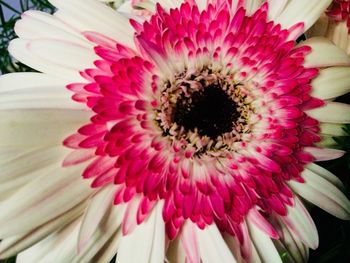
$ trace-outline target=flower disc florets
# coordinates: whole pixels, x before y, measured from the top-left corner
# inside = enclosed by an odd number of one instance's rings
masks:
[[[306,164],[314,159],[306,150],[320,140],[318,122],[307,115],[304,110],[318,107],[324,103],[310,96],[311,81],[318,73],[318,69],[304,67],[304,57],[311,51],[308,46],[295,47],[295,40],[303,31],[303,24],[298,24],[287,30],[267,19],[268,5],[264,5],[249,17],[242,7],[233,12],[218,1],[218,5],[210,5],[201,12],[195,4],[185,3],[178,8],[167,11],[158,4],[155,14],[142,24],[132,21],[135,31],[135,43],[139,53],[96,33],[86,33],[87,37],[98,45],[94,50],[102,59],[95,62],[97,69],[86,69],[82,74],[89,80],[90,84],[73,84],[67,87],[76,92],[75,99],[88,105],[94,112],[91,122],[65,141],[65,145],[80,151],[86,151],[85,160],[91,158],[92,162],[85,170],[84,177],[94,177],[93,188],[112,183],[116,185],[115,204],[128,203],[126,217],[135,216],[140,224],[158,200],[164,200],[163,217],[169,239],[174,238],[186,220],[191,220],[201,228],[215,222],[221,230],[239,236],[242,230],[240,223],[252,208],[258,206],[266,214],[287,214],[286,206],[292,204],[293,194],[284,183],[292,178],[302,181],[300,174]],[[67,159],[68,164],[74,156],[74,152]]]
[[[160,107],[156,111],[156,119],[159,120],[159,125],[163,130],[165,135],[174,143],[181,142],[181,147],[186,148],[191,144],[195,155],[206,154],[216,154],[220,151],[228,150],[232,150],[233,143],[239,141],[241,134],[249,132],[248,119],[253,112],[246,93],[241,83],[236,83],[229,74],[206,67],[199,71],[185,72],[175,77],[172,84],[169,80],[165,83],[160,95]]]

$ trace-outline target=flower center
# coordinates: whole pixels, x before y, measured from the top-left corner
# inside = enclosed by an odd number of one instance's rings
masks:
[[[237,110],[238,106],[228,95],[222,88],[216,85],[209,85],[203,89],[193,92],[189,98],[183,94],[178,99],[173,110],[172,120],[180,126],[182,126],[186,132],[193,131],[191,132],[197,131],[200,136],[207,136],[214,139],[223,134],[232,131],[234,124],[240,116],[239,112]]]
[[[200,70],[186,70],[180,74],[176,75],[173,80],[165,81],[162,85],[159,96],[159,105],[155,110],[155,119],[163,132],[163,136],[179,143],[181,148],[188,149],[198,156],[204,154],[215,154],[223,150],[234,151],[234,146],[235,142],[241,141],[242,134],[250,133],[249,119],[254,110],[251,104],[245,88],[244,83],[240,83],[235,81],[232,75],[224,73],[220,70],[207,67]]]

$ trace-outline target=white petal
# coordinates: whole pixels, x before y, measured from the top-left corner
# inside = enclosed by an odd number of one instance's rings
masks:
[[[256,247],[252,241],[252,249],[251,262],[257,263],[261,263],[264,262],[262,256],[260,256],[258,252]]]
[[[295,262],[306,263],[308,262],[309,252],[309,248],[301,241],[299,237],[294,234],[282,221],[279,221],[279,224],[280,230],[282,234],[280,239],[275,241],[277,246],[281,246],[279,250],[281,254],[285,252],[288,252],[287,257],[285,261],[288,262]]]
[[[297,236],[302,240],[304,244],[313,249],[317,249],[319,242],[318,233],[315,225],[311,217],[301,202],[295,197],[295,205],[292,207],[288,206],[288,215],[280,219],[285,223],[289,230]]]
[[[180,238],[183,249],[184,248],[186,255],[186,257],[189,262],[198,263],[200,262],[200,258],[198,245],[198,241],[196,233],[196,230],[197,226],[188,220],[183,226],[181,231]]]
[[[0,237],[3,238],[30,231],[33,229],[67,211],[87,198],[94,190],[90,188],[88,180],[82,180],[80,175],[83,167],[77,167],[63,168],[58,165],[54,171],[47,171],[37,178],[33,180],[20,189],[8,199],[0,203],[0,211],[3,211],[0,215]]]
[[[342,103],[334,102],[328,102],[325,106],[310,110],[307,111],[307,114],[321,122],[332,123],[350,123],[350,105]]]
[[[91,48],[94,45],[81,35],[78,31],[74,30],[70,27],[55,17],[49,14],[39,11],[34,10],[30,10],[25,12],[21,15],[21,19],[16,22],[15,27],[15,31],[17,35],[21,38],[30,40],[37,39],[53,39],[67,41],[87,47]]]
[[[200,253],[201,257],[203,263],[210,263],[214,262],[227,263],[235,263],[236,261],[233,255],[224,240],[221,234],[216,225],[217,224],[212,224],[207,226],[202,230],[196,227]]]
[[[321,16],[316,22],[306,33],[307,38],[310,38],[314,36],[325,36],[327,32],[327,31],[330,21],[329,17],[325,14],[322,14]]]
[[[85,109],[84,105],[76,102],[71,99],[72,93],[66,87],[67,82],[61,79],[50,76],[46,74],[38,73],[31,73],[16,73],[6,74],[0,77],[0,109],[22,109],[26,108],[31,109],[44,108],[51,109],[49,108],[68,109]]]
[[[271,20],[273,20],[280,15],[283,10],[288,2],[288,0],[267,0],[268,4],[269,4],[268,17]]]
[[[263,0],[246,0],[245,3],[245,8],[248,15],[252,14],[260,7],[263,2]]]
[[[60,18],[69,25],[71,25],[81,31],[93,31],[98,32],[114,39],[121,43],[133,48],[134,46],[133,35],[134,31],[127,18],[105,5],[93,0],[50,0],[51,3],[59,9],[59,12],[54,15]]]
[[[99,263],[111,262],[112,258],[116,255],[116,251],[117,252],[119,247],[122,234],[120,229],[117,230],[112,236],[104,245],[98,252],[91,260],[90,262]]]
[[[182,245],[181,244],[180,239],[178,236],[175,240],[171,241],[168,247],[166,255],[166,262],[171,263],[186,263],[186,254],[184,249]]]
[[[88,48],[72,42],[65,40],[43,39],[38,39],[36,40],[30,40],[27,45],[28,50],[34,55],[47,61],[64,67],[70,69],[77,71],[82,70],[89,68],[95,67],[93,63],[95,60],[100,59],[95,53],[92,48]]]
[[[300,22],[304,22],[304,29],[305,31],[311,27],[330,4],[332,0],[310,0],[306,1],[294,0],[290,0],[284,11],[276,18],[275,22],[280,23],[283,27],[287,29],[296,24]]]
[[[0,180],[0,199],[2,200],[7,198],[27,183],[34,180],[44,172],[48,170],[52,171],[62,160],[62,156],[67,153],[65,148],[60,146],[59,147],[39,148],[31,151],[25,152],[21,155],[18,156],[13,159],[1,163]]]
[[[36,87],[18,90],[2,93],[0,97],[0,110],[33,109],[70,109],[74,110],[78,109],[85,110],[86,106],[80,103],[72,101],[70,92],[66,91],[64,87],[60,86],[49,86],[45,87]]]
[[[99,226],[90,239],[86,246],[70,263],[98,262],[104,263],[104,261],[101,262],[99,258],[97,261],[92,261],[92,258],[95,258],[101,250],[106,246],[108,241],[113,241],[115,247],[119,247],[121,239],[122,232],[120,227],[125,209],[125,205],[120,205],[116,206],[112,205],[109,210],[104,216],[104,218]],[[76,251],[77,250],[75,242],[74,246]]]
[[[27,72],[17,72],[15,73],[7,74],[0,76],[0,93],[7,92],[16,91],[24,89],[29,89],[37,87],[61,86],[63,90],[69,82],[63,80],[59,78],[53,77],[46,74],[41,73]]]
[[[126,235],[122,237],[121,243],[119,248],[116,263],[122,263],[126,262],[131,263],[143,263],[153,262],[150,260],[153,253],[154,253],[154,259],[156,259],[155,263],[164,261],[158,261],[161,254],[156,255],[156,253],[163,253],[160,251],[164,251],[164,247],[165,241],[161,238],[154,236],[160,234],[164,237],[164,233],[159,233],[162,231],[156,230],[156,224],[160,224],[163,231],[165,231],[164,226],[163,220],[159,221],[158,219],[162,209],[162,202],[159,202],[153,209],[151,213],[147,219],[142,223],[135,228],[133,232]],[[158,246],[157,248],[153,248],[154,246]],[[153,242],[156,240],[156,243]]]
[[[3,239],[0,244],[0,258],[7,258],[14,255],[18,254],[19,251],[22,251],[43,239],[52,233],[60,229],[71,222],[75,219],[82,214],[86,206],[86,202],[83,202],[78,205],[70,210],[62,214],[48,222],[42,225],[30,232],[24,234]]]
[[[323,99],[331,99],[345,94],[350,92],[350,67],[332,67],[325,69],[321,70],[319,75],[312,81],[312,85],[313,89],[311,95],[318,98]]]
[[[308,201],[312,203],[331,214],[339,218],[344,219],[350,219],[350,201],[346,197],[337,187],[327,180],[315,173],[310,170],[304,170],[302,174],[303,178],[305,179],[305,183],[300,183],[292,181],[288,182],[291,188],[302,197]]]
[[[57,145],[62,145],[62,141],[85,123],[87,123],[90,113],[76,110],[0,110],[0,146],[24,147],[24,146],[33,148]]]
[[[25,250],[20,252],[16,257],[16,263],[39,263],[41,258],[46,255],[46,253],[50,251],[50,250],[53,245],[54,240],[53,238],[53,234],[39,241],[39,242]]]
[[[241,254],[241,245],[237,239],[236,237],[226,233],[226,235],[224,232],[223,236],[226,243],[230,250],[237,262],[244,262],[244,260]],[[259,261],[251,259],[252,262],[261,263]],[[249,242],[251,242],[250,239]]]
[[[106,187],[105,187],[92,197],[91,197],[85,213],[82,220],[82,225],[79,232],[78,243],[78,252],[80,252],[86,245],[98,227],[111,205],[113,205],[113,201],[115,186],[112,184]]]
[[[64,228],[60,231],[51,235],[37,243],[37,244],[18,254],[16,262],[21,263],[43,263],[52,262],[52,258],[56,262],[72,262],[77,253],[74,245],[77,237],[80,224],[80,220],[78,219],[73,222]],[[48,259],[48,254],[50,256]]]
[[[327,37],[331,40],[338,46],[343,49],[346,53],[350,55],[350,36],[348,33],[348,27],[346,21],[342,22],[336,22],[330,23],[327,34]]]
[[[316,143],[315,145],[316,147],[325,148],[337,148],[337,144],[335,140],[334,140],[332,136],[328,135],[321,134],[321,141]]]
[[[321,134],[327,135],[338,136],[347,136],[347,132],[343,129],[344,127],[345,126],[340,124],[326,123],[321,123],[320,126],[321,130]]]
[[[44,147],[32,149],[26,151],[22,149],[22,153],[17,155],[10,159],[0,160],[1,167],[0,176],[0,183],[15,179],[16,177],[25,176],[29,173],[41,168],[44,168],[53,164],[60,163],[62,159],[67,152],[65,148],[61,146],[55,147]]]
[[[206,8],[207,4],[208,1],[206,0],[195,0],[195,1],[197,5],[199,10],[202,11]]]
[[[326,161],[336,159],[342,157],[345,153],[345,151],[336,149],[324,148],[310,147],[306,147],[305,146],[304,151],[311,154],[315,159],[315,161]]]
[[[259,255],[261,261],[264,262],[282,263],[282,261],[276,248],[269,236],[267,235],[263,232],[257,227],[248,220],[247,222],[250,232],[253,243],[258,255]]]
[[[306,166],[306,169],[311,171],[315,174],[322,177],[324,179],[328,181],[332,184],[339,188],[339,189],[343,189],[344,187],[344,186],[340,179],[335,175],[326,169],[314,163],[311,163]]]
[[[11,55],[18,60],[24,64],[28,65],[30,67],[47,74],[66,80],[70,82],[87,82],[79,73],[76,69],[73,69],[60,64],[56,64],[43,58],[36,55],[29,50],[30,44],[30,40],[19,39],[15,39],[10,42],[8,49]]]
[[[40,73],[31,73],[28,72],[24,73],[16,73],[6,74],[0,77],[0,109],[12,109],[35,108],[52,108],[75,109],[85,108],[82,105],[76,102],[71,99],[72,93],[66,87],[67,82],[61,79],[56,78]]]
[[[160,203],[153,209],[156,209],[156,214],[155,225],[154,236],[151,255],[150,258],[150,262],[155,263],[162,263],[164,262],[165,254],[165,239],[166,241],[165,234],[165,226],[164,221],[162,215],[163,202],[161,200]]]
[[[326,67],[335,65],[340,66],[346,66],[350,65],[350,60],[349,56],[345,52],[345,51],[335,45],[327,39],[323,37],[314,37],[302,42],[297,46],[302,46],[306,45],[312,47],[312,52],[305,57],[304,67]]]

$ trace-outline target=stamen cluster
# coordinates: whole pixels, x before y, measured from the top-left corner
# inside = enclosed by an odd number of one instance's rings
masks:
[[[163,86],[160,92],[160,101],[159,106],[155,111],[156,116],[155,118],[166,136],[171,140],[181,141],[184,145],[192,145],[195,149],[195,154],[200,154],[214,152],[221,150],[233,150],[232,147],[233,142],[239,141],[242,133],[249,133],[249,128],[248,123],[249,115],[253,113],[252,105],[248,102],[248,98],[243,91],[244,89],[243,84],[235,82],[232,76],[224,73],[218,70],[215,71],[209,67],[205,67],[200,71],[184,72],[174,77],[173,81],[166,81]]]

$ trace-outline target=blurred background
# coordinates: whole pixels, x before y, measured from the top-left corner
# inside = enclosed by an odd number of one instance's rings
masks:
[[[330,215],[318,208],[311,206],[309,210],[318,229],[320,238],[320,247],[315,251],[310,251],[310,263],[350,263],[350,221],[342,221]],[[41,10],[49,13],[53,13],[55,9],[47,0],[0,0],[0,74],[5,74],[10,72],[27,71],[33,71],[32,69],[24,65],[13,60],[7,51],[7,47],[10,40],[16,37],[13,28],[16,21],[20,18],[20,14],[27,10],[32,9]],[[344,127],[348,135],[334,140],[336,140],[337,147],[348,152],[345,156],[337,160],[329,162],[322,162],[320,164],[334,173],[342,180],[345,186],[345,190],[348,197],[350,196],[350,125]],[[350,104],[350,96],[346,95],[336,100]],[[5,260],[0,260],[0,263],[11,263],[15,262],[15,257]]]

